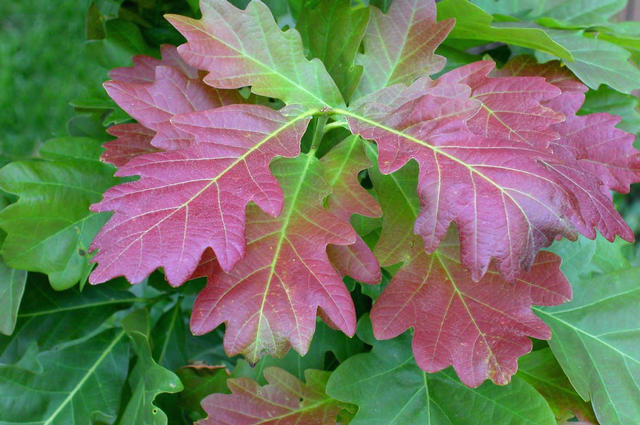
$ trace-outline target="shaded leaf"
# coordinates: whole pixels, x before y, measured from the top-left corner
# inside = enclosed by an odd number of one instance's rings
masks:
[[[0,399],[0,423],[35,423],[53,425],[88,424],[96,421],[112,423],[115,419],[120,401],[120,393],[127,374],[128,364],[128,348],[124,331],[113,329],[109,329],[99,334],[75,344],[62,345],[59,349],[41,352],[36,357],[41,368],[37,371],[29,371],[16,366],[0,366],[0,391],[3,395]]]
[[[309,49],[309,57],[320,59],[340,90],[343,98],[348,101],[359,83],[363,70],[362,66],[353,64],[369,21],[370,8],[360,7],[352,8],[349,0],[329,0],[320,2],[313,8],[304,7],[295,28],[300,32],[305,47]]]
[[[438,72],[444,67],[446,59],[433,53],[452,28],[454,21],[436,22],[435,3],[431,0],[395,0],[385,15],[378,9],[372,9],[372,15],[363,41],[365,53],[358,56],[356,63],[364,68],[361,82],[356,90],[356,97],[361,97],[384,87],[399,83],[410,84],[418,77]]]
[[[119,180],[113,177],[113,168],[97,160],[102,150],[99,141],[81,138],[63,138],[47,141],[41,150],[42,160],[31,160],[11,163],[0,171],[0,189],[19,196],[19,201],[0,211],[0,226],[7,234],[2,249],[2,255],[9,266],[22,269],[47,273],[53,287],[60,290],[74,285],[90,270],[88,246],[95,235],[107,219],[107,215],[91,213],[88,208],[90,204],[99,200],[106,189],[116,184]]]
[[[264,373],[269,384],[263,387],[258,386],[256,382],[246,378],[236,378],[226,381],[233,394],[213,394],[203,400],[203,406],[209,415],[207,419],[197,422],[201,425],[214,424],[224,425],[253,424],[265,424],[269,423],[285,425],[293,424],[306,425],[336,425],[339,411],[339,406],[337,402],[326,396],[325,389],[326,383],[329,377],[329,372],[309,370],[305,373],[306,383],[301,382],[297,378],[278,368],[267,368]]]
[[[6,335],[11,335],[15,328],[18,312],[23,295],[27,278],[27,271],[14,269],[9,267],[0,259],[0,332]]]
[[[332,188],[332,192],[328,199],[328,210],[343,220],[348,222],[353,214],[357,214],[368,217],[379,217],[382,213],[379,206],[375,200],[360,184],[357,178],[359,172],[371,166],[363,149],[363,141],[357,136],[349,136],[321,159],[326,175],[330,177],[329,184]],[[329,245],[327,249],[328,256],[332,263],[341,274],[349,276],[360,282],[371,284],[377,284],[381,278],[380,267],[375,257],[362,238],[358,235],[356,241],[353,245]]]
[[[182,297],[179,297],[169,309],[160,316],[152,330],[153,340],[153,358],[162,366],[174,371],[188,364],[190,360],[186,345],[187,333],[185,318],[185,312],[181,309]]]
[[[120,124],[108,128],[107,132],[118,139],[104,143],[105,152],[99,157],[103,161],[112,164],[117,167],[122,167],[132,159],[137,156],[149,153],[157,152],[160,150],[150,144],[156,132],[136,123]]]
[[[179,400],[177,403],[183,412],[188,412],[191,418],[196,411],[198,415],[198,419],[205,418],[207,413],[202,409],[201,403],[205,397],[213,393],[229,393],[226,382],[230,375],[224,366],[185,366],[177,370],[177,374],[184,386],[184,390],[178,394]]]
[[[597,423],[591,405],[580,398],[571,385],[549,348],[534,351],[520,358],[518,376],[525,380],[544,396],[553,411],[559,424],[576,416],[581,420],[590,423]]]
[[[154,400],[159,393],[174,393],[182,390],[183,386],[178,377],[172,372],[160,366],[153,360],[151,351],[149,321],[147,309],[141,309],[133,312],[123,319],[122,324],[124,330],[132,341],[133,347],[137,355],[135,366],[129,378],[129,384],[131,388],[131,396],[119,422],[120,425],[136,425],[140,424],[159,425],[167,425],[167,418],[165,413],[155,406]]]
[[[410,335],[406,334],[392,340],[376,342],[371,353],[359,354],[342,363],[332,374],[327,387],[327,393],[336,399],[358,405],[358,411],[350,425],[397,425],[414,424],[437,425],[527,425],[556,425],[554,418],[545,400],[526,382],[516,377],[508,386],[501,387],[488,382],[477,388],[470,388],[461,383],[450,369],[434,374],[427,374],[416,365],[410,350]]]
[[[339,275],[330,264],[326,252],[327,244],[352,244],[355,240],[355,233],[348,224],[324,209],[322,201],[329,192],[322,167],[314,155],[302,154],[297,159],[273,161],[272,169],[285,193],[285,204],[280,215],[273,219],[252,205],[247,210],[247,253],[231,272],[225,273],[216,266],[205,288],[196,299],[191,320],[191,329],[196,335],[209,332],[222,323],[226,323],[224,346],[229,357],[242,352],[252,364],[265,355],[284,356],[290,345],[303,356],[307,351],[315,328],[317,309],[329,325],[353,336],[355,329],[355,313],[352,300]]]
[[[53,291],[43,275],[31,275],[23,297],[14,333],[8,337],[0,337],[0,365],[12,365],[19,364],[22,369],[37,371],[39,367],[32,356],[40,352],[48,351],[72,342],[86,339],[102,331],[108,324],[107,319],[115,313],[143,300],[126,291],[117,291],[105,286],[98,288],[89,287],[80,292],[76,287],[60,293]]]
[[[282,32],[276,23],[268,7],[258,1],[251,2],[243,12],[224,0],[203,0],[200,4],[203,18],[198,20],[176,15],[167,15],[167,19],[184,35],[188,42],[177,49],[189,65],[209,72],[203,81],[213,87],[230,89],[250,86],[253,92],[260,95],[281,99],[286,103],[298,103],[308,107],[339,106],[343,101],[339,91],[319,59],[308,61],[304,56],[300,35],[293,29]]]
[[[173,123],[181,129],[194,135],[195,141],[191,146],[179,150],[149,154],[136,157],[118,170],[117,175],[141,175],[140,180],[120,185],[106,192],[103,201],[91,207],[96,211],[116,210],[111,219],[94,240],[91,248],[100,250],[92,261],[100,263],[91,275],[91,282],[98,283],[122,274],[131,282],[139,282],[158,267],[163,267],[168,281],[175,286],[180,285],[192,275],[206,248],[211,247],[224,270],[230,270],[245,252],[244,218],[245,206],[251,200],[273,216],[280,212],[282,201],[281,190],[268,168],[270,160],[277,155],[290,157],[298,155],[300,140],[308,122],[306,112],[290,118],[265,106],[251,105],[230,105],[216,109],[175,116]]]
[[[437,4],[438,20],[456,18],[456,24],[448,37],[455,39],[482,40],[492,42],[501,42],[529,48],[548,53],[567,60],[572,60],[572,53],[570,49],[549,35],[545,31],[530,24],[514,22],[506,22],[494,23],[491,15],[467,0],[443,0]]]

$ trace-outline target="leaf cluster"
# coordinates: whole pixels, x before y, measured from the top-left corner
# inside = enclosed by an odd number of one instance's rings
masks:
[[[86,53],[109,80],[71,102],[77,113],[68,126],[70,135],[44,142],[37,157],[10,163],[0,170],[2,244],[0,274],[0,372],[0,423],[235,424],[562,424],[576,422],[610,425],[635,423],[640,415],[640,300],[634,238],[638,229],[630,185],[640,180],[640,157],[633,144],[640,127],[635,90],[640,88],[640,24],[614,21],[626,1],[566,1],[420,0],[366,1],[253,0],[149,1],[100,0],[88,7]]]

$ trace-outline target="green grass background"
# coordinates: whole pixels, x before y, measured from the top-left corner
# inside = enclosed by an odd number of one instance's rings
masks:
[[[4,161],[32,155],[39,144],[50,138],[66,134],[66,123],[73,114],[73,109],[68,104],[70,100],[83,94],[86,87],[97,84],[104,71],[83,58],[84,53],[86,0],[0,0],[0,155]]]

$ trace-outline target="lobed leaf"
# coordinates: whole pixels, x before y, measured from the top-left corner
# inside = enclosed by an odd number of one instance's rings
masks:
[[[282,113],[299,112],[291,109],[279,112],[259,105],[229,105],[224,107],[177,116],[173,120],[173,125],[194,135],[195,141],[191,146],[178,150],[148,154],[136,157],[118,170],[118,176],[141,175],[140,180],[120,185],[106,192],[103,201],[91,207],[95,211],[116,211],[111,219],[96,237],[91,247],[99,251],[92,261],[100,263],[91,275],[91,283],[100,283],[122,274],[131,282],[139,282],[157,267],[163,267],[168,281],[176,287],[192,276],[206,248],[211,247],[224,270],[229,270],[245,253],[245,207],[249,201],[253,201],[271,215],[278,215],[282,205],[281,190],[268,168],[270,160],[277,155],[291,157],[299,154],[299,143],[308,121],[306,112],[293,116],[286,116]]]
[[[89,267],[88,247],[92,239],[107,220],[107,215],[90,213],[88,209],[90,204],[99,200],[105,190],[120,181],[112,176],[114,168],[98,161],[101,149],[100,142],[92,139],[70,137],[50,140],[41,149],[42,160],[26,160],[9,164],[0,171],[0,189],[19,196],[19,201],[0,211],[0,227],[8,234],[2,246],[2,254],[8,266],[48,274],[52,287],[61,290],[74,285],[88,273]]]
[[[640,413],[640,361],[639,351],[640,341],[640,331],[637,318],[637,307],[640,300],[640,288],[637,283],[640,270],[633,268],[606,273],[592,278],[573,280],[574,299],[565,305],[548,308],[534,308],[535,312],[548,324],[554,334],[550,344],[554,354],[576,390],[584,400],[591,400],[597,418],[600,423],[616,425],[633,422]]]
[[[282,32],[276,23],[268,7],[259,1],[252,1],[243,12],[224,0],[204,0],[200,3],[203,19],[198,20],[176,15],[166,15],[167,19],[184,35],[188,42],[179,47],[178,51],[188,64],[198,69],[207,71],[204,82],[214,87],[229,89],[251,86],[253,93],[282,100],[288,104],[300,104],[309,108],[320,108],[326,106],[339,106],[344,103],[339,90],[319,59],[308,61],[304,56],[300,34],[292,29]]]
[[[491,42],[502,42],[532,49],[554,55],[569,61],[573,59],[571,50],[562,43],[551,36],[546,31],[531,24],[516,22],[494,22],[494,18],[483,10],[467,0],[444,0],[437,3],[438,20],[456,18],[456,24],[449,37],[455,39],[481,40]]]
[[[469,271],[460,265],[458,233],[451,229],[434,254],[425,254],[417,236],[411,235],[411,227],[417,213],[416,206],[402,200],[403,194],[412,192],[410,169],[403,169],[388,177],[374,171],[369,172],[384,210],[382,234],[375,250],[387,260],[381,265],[389,266],[399,261],[403,263],[371,309],[371,319],[375,336],[379,339],[391,339],[413,326],[413,350],[419,367],[428,372],[436,372],[452,364],[464,384],[475,388],[488,378],[499,384],[506,384],[517,369],[517,358],[531,350],[530,336],[541,339],[549,339],[551,335],[548,329],[531,311],[531,304],[554,305],[567,301],[571,296],[571,288],[559,270],[560,258],[550,253],[542,253],[527,272],[521,273],[514,282],[507,282],[492,268],[479,282],[474,282]],[[385,195],[394,192],[399,194],[393,196]]]
[[[324,209],[322,201],[330,193],[321,167],[314,155],[302,154],[297,159],[273,161],[272,169],[283,189],[285,201],[281,214],[274,219],[251,205],[247,212],[247,253],[230,272],[225,273],[216,266],[206,285],[196,299],[191,320],[191,329],[196,335],[209,332],[222,323],[226,323],[224,346],[228,355],[243,354],[253,363],[268,353],[281,358],[291,345],[302,355],[307,352],[315,328],[317,309],[328,324],[352,336],[355,330],[355,310],[349,294],[340,277],[329,262],[326,252],[327,244],[347,245],[355,242],[355,233],[348,224]]]
[[[362,6],[352,8],[349,0],[329,0],[320,2],[314,8],[304,7],[295,28],[300,32],[304,46],[309,49],[309,57],[320,59],[335,82],[345,100],[348,101],[359,83],[363,71],[363,67],[354,63],[369,21],[370,9]]]
[[[348,223],[353,213],[368,217],[379,217],[383,213],[375,200],[360,184],[357,178],[358,172],[368,168],[371,164],[367,158],[363,149],[363,141],[357,136],[349,136],[320,160],[327,176],[331,176],[329,182],[332,192],[328,199],[328,210]],[[360,282],[374,284],[380,282],[381,276],[380,267],[375,257],[363,239],[357,234],[355,243],[350,245],[329,245],[326,252],[335,268],[343,275],[347,275]]]
[[[327,385],[327,393],[336,399],[358,405],[358,411],[350,425],[393,425],[416,424],[439,425],[508,425],[515,424],[556,425],[554,418],[545,400],[525,381],[516,377],[508,386],[500,387],[488,382],[477,388],[470,388],[461,383],[450,370],[429,374],[423,371],[417,366],[409,349],[410,335],[406,334],[390,341],[375,341],[371,352],[354,356],[341,364],[332,374]]]
[[[362,79],[356,90],[355,98],[361,97],[384,87],[396,84],[410,84],[418,77],[438,72],[444,67],[446,58],[435,54],[435,50],[453,27],[454,19],[436,23],[436,9],[433,1],[411,0],[394,0],[386,15],[376,9],[372,9],[372,15],[363,42],[365,52],[357,57],[356,63],[364,68]]]
[[[197,423],[201,425],[215,424],[224,425],[276,424],[283,425],[335,425],[340,410],[339,403],[325,395],[325,388],[329,373],[322,371],[309,370],[305,372],[306,384],[281,369],[275,368],[267,368],[264,373],[269,384],[261,387],[255,382],[247,378],[237,378],[226,381],[233,394],[213,394],[203,400],[203,406],[209,417]]]

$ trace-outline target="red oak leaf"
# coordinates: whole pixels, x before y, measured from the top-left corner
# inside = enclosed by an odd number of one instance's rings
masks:
[[[209,415],[206,419],[199,421],[197,425],[277,425],[336,425],[340,408],[338,402],[326,396],[325,391],[330,372],[309,370],[305,371],[306,384],[282,369],[270,367],[264,370],[264,376],[268,384],[262,387],[249,378],[236,378],[227,380],[227,385],[233,394],[213,394],[205,398],[202,403],[203,408]]]
[[[436,6],[433,0],[394,0],[386,14],[374,8],[363,42],[365,52],[357,58],[356,63],[363,66],[362,80],[357,88],[355,97],[360,97],[384,87],[399,83],[410,84],[418,77],[438,72],[444,67],[446,59],[433,53],[454,26],[453,18],[436,23]]]
[[[539,248],[548,245],[559,235],[575,238],[571,220],[579,220],[578,213],[571,209],[574,199],[553,180],[554,173],[543,166],[542,161],[554,159],[551,155],[522,143],[501,139],[485,139],[471,133],[464,123],[478,112],[479,102],[471,98],[468,86],[427,81],[423,79],[408,88],[393,86],[370,95],[349,111],[345,111],[352,131],[378,143],[380,170],[385,174],[393,173],[413,157],[420,166],[418,193],[423,209],[415,224],[415,231],[423,237],[426,251],[434,252],[453,220],[460,230],[463,264],[471,270],[473,278],[477,280],[484,274],[492,258],[496,259],[498,268],[509,281],[515,279],[522,269],[531,265]]]
[[[558,134],[551,128],[553,124],[564,121],[563,114],[547,107],[543,106],[544,102],[555,98],[561,94],[560,90],[540,77],[487,77],[488,73],[496,66],[492,60],[472,63],[456,69],[440,77],[440,82],[467,84],[472,90],[471,97],[481,102],[481,107],[476,114],[467,120],[467,125],[472,132],[486,138],[500,138],[525,143],[540,149],[547,149],[550,142],[558,138]]]
[[[155,132],[139,124],[136,123],[132,124],[122,124],[113,126],[108,128],[107,132],[118,139],[104,143],[105,152],[100,157],[105,162],[110,163],[118,167],[122,167],[133,158],[143,154],[156,152],[160,150],[151,145],[151,140],[153,139]]]
[[[142,125],[157,132],[151,143],[155,147],[172,150],[188,145],[193,138],[190,134],[173,126],[170,121],[174,115],[210,109],[231,104],[245,103],[237,91],[231,90],[220,90],[212,88],[203,83],[198,77],[191,78],[178,68],[163,65],[155,67],[155,80],[150,83],[111,81],[104,83],[105,89],[118,105]]]
[[[240,10],[225,0],[201,0],[202,19],[197,20],[177,15],[166,15],[167,19],[184,35],[188,42],[177,49],[188,64],[208,72],[203,81],[214,87],[230,89],[251,86],[252,92],[263,96],[281,99],[288,104],[299,104],[309,107],[337,106],[344,103],[337,87],[319,59],[309,61],[305,58],[301,38],[298,32],[293,29],[282,32],[276,23],[268,7],[259,1],[250,2],[245,10]]]
[[[223,269],[228,271],[245,253],[244,223],[245,206],[251,200],[270,215],[278,215],[283,202],[281,190],[269,169],[269,162],[276,156],[296,157],[299,152],[299,143],[308,123],[306,112],[291,117],[282,114],[300,112],[290,108],[279,112],[263,106],[253,105],[231,105],[214,109],[182,115],[175,118],[175,126],[194,135],[195,141],[190,147],[174,151],[154,153],[138,156],[117,171],[118,176],[140,175],[140,179],[111,188],[105,193],[103,201],[92,206],[93,211],[115,211],[114,215],[93,241],[92,248],[99,250],[93,261],[100,263],[91,275],[91,282],[98,283],[123,274],[130,282],[139,282],[157,267],[163,267],[168,281],[173,285],[180,285],[193,273],[205,249],[212,248]]]
[[[412,163],[392,175],[384,175],[372,168],[369,173],[384,212],[382,233],[374,251],[385,267],[401,262],[402,266],[376,301],[370,313],[375,336],[381,340],[395,337],[410,327],[414,327],[413,350],[418,365],[427,372],[435,372],[452,364],[464,384],[477,386],[488,378],[499,384],[506,384],[517,369],[517,358],[531,350],[531,342],[528,336],[545,339],[551,338],[549,329],[531,310],[531,305],[554,305],[567,301],[571,296],[571,287],[560,271],[560,258],[548,252],[542,252],[528,271],[521,274],[512,282],[507,282],[493,268],[478,282],[474,282],[470,272],[460,264],[458,234],[452,227],[437,250],[429,256],[421,247],[420,238],[412,234],[412,225],[419,212],[415,191],[418,170]]]
[[[483,275],[493,256],[498,268],[508,280],[513,280],[521,270],[530,267],[539,248],[548,245],[559,236],[574,238],[576,230],[590,237],[595,237],[595,228],[611,241],[617,235],[627,240],[633,240],[633,233],[615,210],[610,195],[597,177],[573,157],[561,153],[558,145],[569,138],[563,137],[550,143],[548,149],[540,149],[514,138],[483,138],[484,129],[474,134],[474,126],[466,124],[477,114],[482,102],[474,98],[468,84],[451,83],[452,77],[432,82],[423,78],[407,88],[399,85],[383,89],[363,99],[346,112],[352,131],[378,143],[380,170],[386,174],[394,172],[412,158],[417,159],[421,172],[417,190],[424,209],[415,223],[415,231],[423,237],[427,252],[434,252],[452,220],[460,230],[462,263],[471,270],[473,278],[477,280]],[[484,71],[467,81],[473,84],[483,79]],[[565,131],[551,121],[551,127],[559,134]],[[543,80],[536,79],[543,86],[549,86]],[[533,80],[526,78],[528,85]]]
[[[559,269],[561,259],[550,252],[541,252],[529,270],[523,273],[512,283],[503,279],[497,271],[491,270],[478,282],[474,282],[469,272],[460,263],[458,233],[452,230],[435,252],[429,256],[420,248],[411,253],[411,257],[395,275],[376,302],[371,312],[374,333],[377,339],[387,339],[397,336],[410,327],[414,327],[413,350],[417,363],[423,370],[432,373],[452,365],[464,383],[474,388],[488,378],[503,386],[517,370],[517,358],[532,350],[530,338],[551,339],[551,332],[545,323],[530,310],[532,305],[558,305],[571,299],[571,286]]]
[[[603,183],[605,190],[614,190],[626,194],[631,183],[640,181],[640,153],[632,146],[635,136],[614,127],[620,122],[620,118],[607,113],[598,113],[581,116],[576,115],[584,100],[584,94],[588,89],[571,72],[558,61],[554,61],[538,65],[533,57],[527,56],[520,56],[513,59],[498,71],[501,75],[509,74],[516,75],[540,75],[561,90],[562,94],[556,99],[548,100],[545,104],[566,115],[566,121],[553,125],[552,129],[559,134],[559,138],[553,142],[552,147],[555,153],[567,161],[575,160],[584,171],[592,175],[592,179]],[[610,240],[612,235],[606,235]]]
[[[283,356],[291,344],[301,355],[306,353],[315,329],[317,310],[320,310],[327,323],[349,335],[353,335],[356,321],[353,303],[341,277],[331,265],[326,253],[327,244],[347,245],[354,243],[356,235],[350,225],[324,208],[323,201],[330,192],[322,166],[313,155],[303,154],[293,160],[275,159],[271,167],[283,190],[285,199],[282,213],[274,219],[250,204],[247,210],[247,249],[245,257],[229,272],[225,273],[218,268],[209,277],[207,285],[197,296],[191,319],[191,328],[194,334],[202,334],[212,330],[222,323],[226,323],[224,346],[228,355],[243,354],[253,363],[267,354]]]
[[[357,176],[360,171],[369,168],[371,164],[365,155],[361,139],[357,136],[350,136],[335,147],[321,159],[326,173],[330,178],[329,183],[333,191],[328,200],[329,211],[348,223],[353,213],[369,217],[378,217],[382,214],[380,208],[375,200],[359,183]],[[327,252],[332,263],[341,274],[350,276],[356,280],[364,283],[373,284],[380,282],[381,276],[380,267],[375,257],[361,237],[357,236],[356,243],[347,246],[329,245]]]
[[[113,80],[122,82],[139,83],[152,83],[155,79],[155,68],[159,66],[170,66],[178,69],[190,79],[194,79],[198,77],[198,70],[185,63],[179,55],[175,46],[165,44],[160,46],[162,58],[161,60],[145,55],[137,55],[132,58],[134,65],[133,67],[127,67],[115,68],[109,71],[109,77]]]

